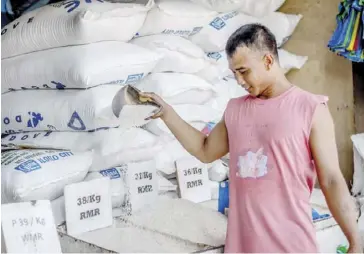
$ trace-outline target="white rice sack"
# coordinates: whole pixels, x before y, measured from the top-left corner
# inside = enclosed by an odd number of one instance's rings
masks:
[[[136,33],[144,23],[147,13],[154,4],[153,0],[150,0],[145,6],[137,4],[126,4],[110,3],[102,0],[88,1],[90,0],[70,1],[66,0],[61,2],[48,5],[37,9],[23,15],[3,28],[1,33],[2,37],[2,58],[6,58],[27,53],[53,48],[74,45],[87,44],[102,41],[122,41],[126,42],[133,38]]]
[[[308,58],[307,56],[302,56],[296,55],[285,50],[281,49],[278,50],[279,61],[282,69],[283,68],[286,74],[287,73],[291,70],[294,69],[301,69],[306,62],[307,62]]]
[[[216,95],[215,89],[213,85],[207,82],[201,78],[197,76],[191,74],[177,73],[153,73],[145,78],[144,80],[137,84],[135,86],[139,89],[146,92],[153,92],[157,94],[163,98],[166,102],[173,105],[184,104],[203,104]]]
[[[174,136],[172,133],[162,120],[159,120],[157,119],[152,121],[145,126],[145,129],[149,131],[151,133],[157,136],[161,137],[166,136],[170,138],[174,138]],[[206,123],[207,122],[199,121],[192,121],[187,123],[191,124],[190,125],[198,130],[202,130],[205,127]],[[206,104],[209,106],[210,106],[210,104]]]
[[[66,221],[65,212],[65,200],[64,196],[62,196],[52,201],[51,200],[51,205],[54,219],[56,226],[58,226],[62,224]]]
[[[68,151],[52,150],[19,150],[4,152],[1,155],[2,159],[1,163],[2,197],[2,203],[21,202],[44,199],[53,200],[59,197],[63,194],[63,190],[66,185],[82,181],[86,175],[90,167],[92,160],[92,152],[78,153],[79,154]]]
[[[167,34],[185,37],[198,33],[205,24],[207,24],[210,19],[217,15],[217,12],[209,10],[201,6],[185,0],[157,0],[154,8],[149,11],[143,26],[138,32],[138,36],[143,36],[157,34]]]
[[[80,88],[88,88],[104,84],[122,85],[129,84],[134,84],[140,80],[150,72],[161,58],[161,56],[147,49],[127,43],[114,41],[105,41],[96,43],[45,50],[2,60],[1,93],[9,91],[24,89],[57,89]]]
[[[209,181],[211,192],[211,199],[214,200],[218,200],[219,198],[219,182],[213,181]]]
[[[218,82],[222,79],[228,76],[234,76],[233,72],[229,69],[229,65],[227,57],[227,56],[225,51],[217,52],[206,53],[207,59],[208,57],[213,64],[207,65],[203,70],[199,71],[196,75],[204,79],[209,82],[213,83]]]
[[[222,116],[225,111],[228,103],[230,99],[235,98],[241,97],[247,95],[248,95],[248,93],[245,89],[238,85],[238,84],[235,78],[229,76],[215,83],[214,84],[215,88],[218,92],[217,91],[218,96],[210,100],[205,104],[204,105],[209,107],[217,111],[221,114]]]
[[[190,36],[190,40],[194,43],[200,47],[206,52],[218,52],[224,50],[227,41],[231,34],[232,34],[240,27],[246,24],[252,23],[256,23],[257,19],[253,17],[240,13],[237,11],[227,13],[218,15],[217,17],[214,17],[209,20],[199,33]]]
[[[161,172],[166,176],[174,174],[176,171],[175,161],[186,157],[190,157],[191,155],[184,148],[179,142],[179,141],[175,139],[165,143],[163,147],[165,148],[158,153],[157,153],[155,157],[157,170]]]
[[[209,65],[204,69],[197,73],[198,76],[210,82],[215,83],[226,77],[232,77],[234,76],[233,72],[229,69],[229,65],[227,56],[225,50],[220,52],[206,53],[206,55],[209,59],[215,63]],[[283,49],[278,49],[278,53],[280,65],[286,73],[293,69],[301,69],[306,62],[307,62],[308,56],[302,56],[296,55],[287,51]]]
[[[201,105],[183,104],[181,105],[173,105],[173,107],[176,112],[182,119],[191,124],[195,125],[194,127],[198,129],[203,128],[205,124],[211,121],[220,120],[222,116],[221,112],[217,110],[213,109],[208,105]],[[158,136],[167,134],[171,135],[170,131],[163,121],[160,119],[155,119],[147,124],[145,127],[147,130]]]
[[[299,22],[302,17],[301,15],[297,15],[285,14],[276,12],[272,13],[265,17],[259,19],[236,11],[227,13],[218,15],[218,16],[210,20],[206,26],[198,33],[190,37],[191,41],[202,48],[206,52],[218,52],[223,51],[230,36],[239,28],[244,25],[252,23],[260,23],[268,27],[276,37],[277,45],[280,47],[287,41],[294,31]]]
[[[161,34],[159,35],[154,35],[141,37],[133,39],[131,43],[154,51],[163,56],[162,60],[158,62],[157,66],[153,70],[153,72],[168,72],[189,73],[193,74],[203,69],[210,64],[207,59],[204,52],[201,48],[197,46],[187,39],[177,36]]]
[[[294,32],[299,23],[303,16],[300,14],[297,15],[293,14],[287,14],[279,12],[273,12],[268,15],[261,18],[260,23],[264,25],[269,28],[274,35],[275,35],[277,44],[278,47],[282,47],[284,43],[288,41],[291,36]]]
[[[284,3],[287,0],[242,0],[243,4],[239,10],[245,14],[257,17],[263,17],[270,14],[271,13],[278,10]]]
[[[273,12],[280,8],[280,7],[286,0],[191,0],[191,1],[201,5],[209,9],[219,12],[226,12],[239,10],[249,15],[254,16],[258,16],[258,17],[266,15],[271,12]]]
[[[220,182],[226,180],[228,177],[229,169],[228,165],[221,160],[216,160],[209,169],[208,172],[209,178],[211,181]]]
[[[177,185],[174,184],[168,180],[164,177],[162,175],[160,172],[157,172],[158,180],[158,186],[159,194],[162,193],[167,192],[171,192],[171,191],[175,192],[177,189]]]
[[[109,85],[105,85],[85,90],[64,90],[60,91],[54,90],[34,90],[18,91],[7,93],[2,95],[2,105],[1,109],[2,115],[2,133],[11,133],[25,131],[42,131],[46,130],[69,131],[88,131],[108,127],[115,127],[119,125],[119,120],[113,113],[111,106],[112,101],[115,95],[120,88],[119,86]]]
[[[9,147],[18,147],[50,149],[62,149],[81,152],[91,150],[96,150],[98,154],[104,156],[115,153],[121,154],[125,152],[132,154],[137,152],[141,149],[148,149],[158,143],[157,137],[145,130],[140,128],[131,128],[129,129],[115,128],[100,130],[93,132],[54,132],[50,131],[46,132],[31,132],[12,134],[7,135],[1,139],[2,146]]]
[[[106,131],[104,130],[100,130],[96,132],[55,132],[51,131],[29,132],[16,133],[7,135],[1,138],[2,149],[12,148],[17,149],[25,148],[40,149],[62,149],[81,152],[91,150],[95,147],[95,133],[101,133]]]
[[[120,167],[116,167],[112,168],[101,170],[97,172],[92,172],[88,173],[84,181],[88,181],[104,177],[106,177],[110,178],[111,189],[112,207],[114,208],[121,207],[125,202],[125,195],[126,197],[125,187],[126,183],[120,171]]]
[[[119,166],[120,164],[132,162],[144,161],[153,159],[159,151],[163,148],[163,144],[159,141],[155,135],[141,128],[131,128],[124,131],[118,131],[118,129],[110,129],[110,133],[106,136],[99,136],[96,142],[98,145],[95,150],[91,171],[97,171],[108,168]]]
[[[353,135],[352,134],[351,139],[353,143],[354,160],[354,164],[353,185],[351,189],[351,190],[353,194],[357,194],[361,193],[363,196],[364,192],[364,140],[364,133],[360,134]]]

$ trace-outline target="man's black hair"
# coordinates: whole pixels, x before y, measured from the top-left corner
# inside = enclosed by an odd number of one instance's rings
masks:
[[[253,23],[251,24],[243,25],[232,34],[228,40],[225,48],[226,54],[230,57],[232,57],[236,51],[238,47],[242,47],[244,46],[253,50],[263,51],[261,52],[267,51],[274,55],[278,60],[278,52],[276,40],[274,34],[266,27],[260,24]]]

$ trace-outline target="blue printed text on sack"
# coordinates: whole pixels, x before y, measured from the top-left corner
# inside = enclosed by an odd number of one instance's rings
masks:
[[[63,6],[66,11],[67,9],[67,13],[71,13],[72,12],[80,6],[81,1],[77,0],[68,0],[58,3],[53,4],[49,5],[56,8],[62,8]],[[92,0],[85,0],[84,2],[87,4],[91,4],[92,2]],[[96,2],[103,3],[105,2],[102,0],[96,0]]]
[[[216,61],[217,61],[222,58],[222,54],[221,54],[218,52],[210,52],[212,53],[207,53],[207,57],[208,57],[215,60]]]
[[[28,114],[29,118],[27,120],[27,127],[32,128],[33,128],[37,127],[40,122],[44,120],[44,119],[41,113],[29,111]],[[6,125],[10,124],[13,121],[18,122],[16,123],[21,123],[23,122],[22,117],[21,115],[18,115],[13,118],[12,120],[10,117],[5,116],[3,119],[3,123]]]
[[[145,73],[139,73],[135,74],[132,74],[128,75],[126,79],[115,80],[100,84],[101,85],[125,85],[129,84],[132,85],[136,83],[142,79],[144,77]]]
[[[27,133],[26,133],[14,135],[10,135],[3,138],[1,139],[3,140],[7,140],[8,142],[16,140],[23,140],[23,141],[28,139],[29,138],[34,139],[38,139],[40,137],[46,137],[52,134],[54,132],[48,131],[46,132],[29,133],[31,132]],[[42,134],[44,135],[41,135]]]
[[[67,88],[66,85],[65,85],[58,81],[50,81],[50,83],[41,85],[39,86],[22,86],[19,88],[8,88],[8,91],[24,90],[29,90],[48,89],[52,89],[63,90]]]
[[[42,168],[41,164],[46,164],[46,163],[59,160],[61,158],[70,157],[68,156],[73,156],[73,153],[68,151],[63,151],[57,154],[45,156],[38,158],[34,159],[30,159],[22,163],[15,167],[15,170],[21,171],[25,173],[28,173],[33,171],[38,170]]]
[[[120,175],[117,169],[115,168],[109,168],[111,169],[107,169],[99,171],[100,174],[105,177],[110,177],[108,178],[112,179],[120,178]]]
[[[210,26],[216,29],[216,30],[220,30],[226,26],[225,20],[226,21],[238,15],[240,13],[236,11],[234,11],[229,13],[228,13],[216,18],[210,22]]]
[[[17,20],[15,20],[15,21],[4,27],[6,28],[2,29],[1,34],[1,35],[5,35],[9,30],[15,30],[21,22]],[[31,17],[29,18],[25,21],[23,22],[27,24],[28,24],[33,22],[34,18],[35,17]]]
[[[198,33],[202,30],[202,27],[193,27],[195,28],[184,30],[178,30],[170,29],[166,29],[162,31],[162,34],[173,35],[185,37],[192,36]]]

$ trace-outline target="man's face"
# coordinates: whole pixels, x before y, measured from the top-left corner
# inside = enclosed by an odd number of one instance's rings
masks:
[[[229,68],[232,70],[239,85],[246,89],[249,94],[253,96],[259,96],[264,90],[266,88],[264,84],[267,84],[268,76],[268,70],[265,63],[265,56],[263,56],[257,52],[250,49],[246,47],[238,47],[236,51],[232,57],[228,59],[229,63]]]

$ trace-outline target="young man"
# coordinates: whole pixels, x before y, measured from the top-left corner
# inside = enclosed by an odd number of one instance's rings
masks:
[[[238,84],[248,91],[250,95],[230,100],[223,118],[207,137],[181,119],[171,107],[155,94],[144,93],[162,106],[162,111],[151,118],[160,117],[187,151],[204,163],[211,163],[230,152],[230,202],[225,252],[277,252],[317,252],[315,231],[311,217],[310,196],[317,176],[331,212],[345,234],[350,244],[349,252],[362,252],[359,234],[356,221],[355,207],[339,167],[333,122],[327,106],[327,97],[309,93],[291,84],[286,78],[279,64],[275,37],[266,27],[256,24],[250,24],[240,28],[229,38],[226,47],[230,68],[234,73]]]

